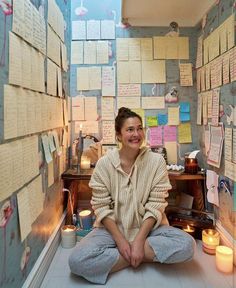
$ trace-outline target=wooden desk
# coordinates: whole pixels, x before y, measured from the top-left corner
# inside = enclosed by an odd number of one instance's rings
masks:
[[[82,170],[79,174],[76,169],[68,169],[68,170],[64,172],[61,176],[62,179],[64,183],[64,188],[69,189],[71,193],[72,199],[73,213],[77,214],[77,210],[87,209],[91,209],[90,200],[92,195],[92,191],[88,184],[90,180],[93,170],[94,169]],[[65,206],[63,207],[67,207],[67,211],[66,224],[71,224],[72,216],[71,206],[69,205],[68,196],[69,195],[65,195]]]
[[[70,189],[72,196],[72,200],[74,213],[77,213],[77,209],[91,209],[90,201],[92,193],[91,189],[88,185],[90,178],[94,169],[82,170],[79,174],[76,169],[69,169],[62,174],[62,178],[64,182],[64,188]],[[177,181],[179,184],[181,180],[186,185],[188,190],[194,198],[194,207],[192,208],[202,211],[206,208],[205,181],[205,174],[188,174],[174,175],[169,172],[169,177],[170,181]],[[71,205],[67,205],[68,216],[66,222],[69,222],[66,224],[70,224],[72,212],[70,206]],[[68,197],[64,199],[68,202]],[[171,193],[171,189],[169,192]]]

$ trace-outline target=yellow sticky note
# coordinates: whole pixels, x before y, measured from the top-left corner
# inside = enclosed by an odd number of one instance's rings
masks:
[[[192,140],[191,127],[190,123],[183,123],[178,126],[178,139],[179,143],[192,143]]]

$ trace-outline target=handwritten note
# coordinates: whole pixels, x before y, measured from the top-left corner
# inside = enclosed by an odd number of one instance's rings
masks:
[[[178,125],[179,123],[179,107],[168,107],[168,125]]]
[[[168,115],[166,114],[158,113],[157,115],[158,121],[158,125],[166,125],[168,122]]]
[[[176,126],[164,126],[164,142],[176,142],[177,138],[177,131]]]
[[[147,122],[147,126],[151,127],[156,126],[158,125],[157,118],[156,116],[147,116],[146,118]]]
[[[162,131],[162,127],[160,126],[158,127],[151,127],[150,130],[149,139],[149,143],[151,147],[157,146],[161,146],[163,143]]]
[[[115,143],[115,136],[114,121],[102,121],[102,125],[103,141],[104,144],[111,144]]]
[[[180,85],[183,86],[193,86],[192,69],[192,64],[190,63],[181,63],[179,64],[180,76]]]
[[[141,96],[141,84],[118,84],[118,97],[121,96],[119,97],[136,96]]]
[[[86,22],[84,21],[77,20],[79,21],[72,21],[72,40],[86,40]]]
[[[181,143],[192,143],[192,140],[191,127],[190,123],[181,123],[178,127],[178,142]]]
[[[165,101],[164,97],[160,96],[148,96],[146,97],[142,97],[142,108],[145,109],[164,109],[165,107]]]
[[[102,96],[115,96],[115,67],[105,66],[103,67],[102,68]]]
[[[102,97],[102,119],[105,120],[113,120],[114,122],[115,113],[114,108],[115,110],[114,105],[114,98],[112,97]]]

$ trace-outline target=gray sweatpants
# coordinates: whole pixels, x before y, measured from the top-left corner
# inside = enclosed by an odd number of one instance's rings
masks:
[[[115,265],[119,258],[119,253],[116,244],[111,235],[105,228],[96,228],[79,242],[77,244],[69,258],[69,265],[72,273],[81,276],[91,282],[101,284],[105,284],[109,273],[113,266]],[[155,255],[154,262],[167,263],[167,264],[176,263],[187,261],[192,259],[195,246],[195,240],[190,235],[179,229],[171,226],[163,225],[150,232],[149,236],[147,237],[149,244],[154,251]]]

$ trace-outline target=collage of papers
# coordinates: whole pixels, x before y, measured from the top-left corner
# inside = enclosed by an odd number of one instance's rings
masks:
[[[64,172],[66,164],[66,150],[69,141],[68,112],[68,106],[63,89],[66,79],[62,74],[67,71],[67,54],[64,36],[64,27],[65,21],[62,13],[55,1],[48,1],[48,22],[45,24],[45,18],[42,11],[34,6],[30,0],[20,0],[14,2],[12,24],[12,31],[9,31],[9,75],[8,82],[4,86],[4,96],[3,101],[4,105],[3,138],[8,141],[0,145],[0,175],[5,176],[0,179],[1,188],[0,201],[3,201],[17,191],[17,199],[21,238],[22,242],[32,230],[32,224],[43,210],[43,205],[45,198],[45,190],[53,184],[57,176],[54,171],[54,162],[52,156],[55,150],[57,156],[58,174]],[[47,172],[43,178],[40,169],[44,159]]]
[[[201,36],[198,40],[198,44],[196,66],[198,67],[197,72],[197,85],[198,97],[197,120],[197,125],[204,125],[204,131],[205,153],[207,157],[207,163],[217,168],[224,164],[225,169],[224,175],[232,180],[236,181],[236,129],[232,127],[236,125],[236,108],[233,102],[224,107],[221,104],[221,86],[227,84],[236,80],[236,53],[234,29],[234,15],[231,15],[203,41]],[[228,111],[229,115],[226,114],[226,119],[225,123],[218,121],[224,115],[224,111]],[[224,163],[221,160],[224,145]]]
[[[77,89],[79,95],[72,97],[72,121],[75,121],[75,133],[78,133],[82,123],[83,133],[102,133],[102,144],[116,144],[115,138],[114,123],[116,112],[120,107],[124,106],[134,110],[141,116],[148,135],[148,142],[151,146],[164,145],[169,152],[169,163],[177,163],[177,143],[192,143],[190,107],[190,102],[178,102],[178,98],[173,101],[164,95],[157,96],[153,93],[149,96],[142,96],[142,85],[147,84],[166,83],[166,74],[165,59],[189,60],[189,37],[166,37],[162,36],[145,38],[115,38],[116,61],[109,66],[112,51],[110,41],[115,39],[114,21],[108,20],[97,21],[91,20],[89,21],[72,21],[71,63],[76,65],[76,77]],[[192,69],[192,64],[184,62],[179,64],[180,86],[193,86]],[[84,96],[90,90],[101,90],[102,99],[100,104],[96,96]],[[153,110],[158,111],[154,117],[145,115],[145,110]],[[168,107],[167,102],[175,102],[175,107]],[[101,105],[101,117],[98,116],[98,106]],[[101,132],[98,125],[100,119],[102,125]]]

